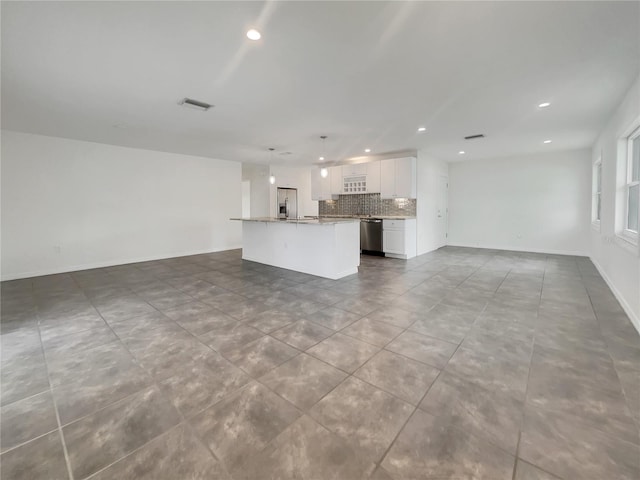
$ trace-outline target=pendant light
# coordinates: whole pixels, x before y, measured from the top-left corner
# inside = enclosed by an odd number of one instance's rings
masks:
[[[271,185],[274,185],[276,181],[276,179],[274,175],[272,173],[269,178],[269,181]],[[269,148],[270,154],[270,166],[273,162],[273,154],[274,148]]]
[[[324,135],[320,137],[322,140],[322,156],[319,157],[320,162],[325,160],[325,141],[327,137],[328,136]],[[320,174],[322,178],[326,178],[328,175],[328,170],[325,166],[320,169]]]

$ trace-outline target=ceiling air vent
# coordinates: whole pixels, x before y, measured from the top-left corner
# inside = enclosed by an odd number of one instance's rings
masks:
[[[475,135],[465,136],[464,138],[465,140],[469,140],[483,138],[486,136],[483,134],[477,134]]]
[[[208,103],[188,98],[184,98],[178,102],[180,106],[181,105],[185,107],[192,108],[203,111],[206,111],[214,106]]]

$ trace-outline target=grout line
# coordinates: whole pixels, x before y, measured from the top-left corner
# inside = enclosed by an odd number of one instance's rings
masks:
[[[450,290],[455,290],[459,288],[470,278],[476,273],[484,266],[493,259],[499,256],[494,253],[491,258],[486,260],[483,264],[479,266],[473,265],[466,265],[463,263],[453,263],[448,265],[443,269],[439,271],[434,273],[421,282],[413,286],[401,294],[395,294],[395,299],[409,292],[426,281],[431,279],[435,276],[444,272],[452,267],[475,267],[471,273],[462,281],[453,286],[448,286],[445,288],[449,291]],[[442,373],[448,365],[451,358],[453,358],[461,346],[468,334],[469,334],[470,330],[467,330],[463,338],[447,361],[444,367],[434,367],[440,370],[438,374],[418,403],[411,414],[407,419],[407,420],[380,459],[376,464],[376,468],[380,467],[381,462],[383,461],[388,452],[394,444],[397,438],[403,430],[410,419],[415,413],[419,408],[420,403],[422,402],[430,390],[436,382]],[[408,331],[412,327],[413,323],[405,327],[400,327],[396,325],[390,324],[381,320],[374,320],[379,322],[396,327],[401,329],[402,331],[392,339],[386,343],[384,347],[380,347],[379,345],[374,345],[379,350],[375,353],[366,361],[358,368],[360,368],[368,363],[384,349],[389,351],[385,348],[399,336]],[[222,353],[217,351],[209,346],[199,339],[200,335],[196,335],[190,331],[185,328],[177,322],[171,318],[167,317],[172,322],[177,325],[185,331],[192,337],[196,338],[200,343],[204,345],[213,352],[228,360]],[[343,372],[347,375],[344,380],[340,382],[332,389],[317,401],[319,402],[332,392],[336,388],[347,380],[351,377],[357,378],[358,380],[370,385],[374,388],[384,391],[385,390],[357,377],[355,377],[353,373]],[[428,261],[426,262],[417,264],[412,268],[408,268],[402,271],[398,270],[397,275],[390,276],[388,280],[385,277],[385,281],[391,281],[409,272],[415,271],[421,267],[429,263]],[[148,443],[153,441],[161,436],[165,435],[167,432],[171,431],[179,425],[186,424],[189,429],[193,429],[192,425],[188,421],[176,407],[179,416],[182,420],[180,423],[152,439]],[[119,341],[121,342],[123,346],[133,358],[136,364],[141,366],[138,361],[135,355],[133,355],[127,346],[123,342],[121,337],[116,334],[111,327],[111,326],[98,311],[98,315],[102,318],[105,323],[111,330]],[[314,345],[323,342],[323,341],[336,335],[336,333],[340,333],[343,335],[347,335],[354,339],[358,341],[363,342],[363,340],[341,332],[347,328],[354,323],[366,317],[366,316],[361,317],[348,325],[344,326],[341,330],[334,331],[327,337]],[[56,413],[57,418],[58,426],[62,440],[63,446],[65,450],[65,458],[67,461],[67,466],[71,475],[70,465],[69,463],[63,436],[57,406],[54,398],[54,405]],[[527,381],[527,387],[525,393],[525,407],[526,405],[526,397],[528,393],[529,380],[531,373],[531,367],[535,342],[535,333],[531,348],[531,353],[529,363],[529,369]],[[542,284],[538,296],[538,310],[536,316],[539,311],[540,305],[542,300],[542,296],[544,291],[544,283],[546,272],[546,266],[544,271],[543,269]],[[491,296],[488,301],[496,294],[497,294],[501,286],[503,285],[510,273],[513,273],[511,268],[504,276],[500,284],[493,292]],[[167,397],[164,392],[155,379],[155,376],[150,374],[150,373],[147,369],[143,367],[145,371],[149,374],[154,381],[153,383],[159,390],[165,399],[166,401]],[[290,347],[300,352],[293,357],[289,358],[283,362],[276,366],[270,369],[267,373],[272,371],[277,368],[281,365],[287,362],[300,355],[301,350],[292,346]],[[441,297],[434,305],[427,309],[427,313],[438,305],[448,305],[444,303],[445,297]],[[304,279],[296,279],[295,281],[298,285],[302,285],[310,282],[314,279],[305,277]],[[480,311],[475,317],[474,321],[470,325],[472,326],[487,308],[489,302],[485,302],[484,307]],[[49,390],[53,398],[52,388],[53,389],[49,375],[48,370],[48,363],[45,355],[45,361],[49,383]],[[513,475],[515,475],[515,471],[519,450],[521,432],[519,432],[517,448],[516,453],[516,461],[514,464],[514,470]],[[40,348],[44,356],[44,348],[43,344],[40,330],[39,326],[39,322],[37,322],[38,329],[40,340]],[[349,281],[355,285],[357,283],[362,284],[368,280],[361,281],[357,277]],[[592,309],[597,320],[599,320],[595,313],[595,309],[593,306],[593,301],[590,293],[586,290],[590,300]],[[170,284],[167,284],[172,287],[191,297],[195,301],[201,301],[178,288],[177,288]],[[234,273],[230,276],[236,276],[243,281],[242,271],[238,272],[237,273],[234,268]],[[89,299],[84,292],[84,288],[79,287],[83,294],[95,309],[92,299]],[[139,296],[135,291],[128,287],[126,288],[147,303],[150,303],[143,298]],[[222,275],[229,275],[222,271],[214,270],[207,271],[212,273],[216,272]],[[248,285],[249,284],[253,283],[257,285],[262,285],[253,281],[254,276],[247,280]],[[459,262],[464,262],[465,259],[471,258],[470,254],[467,254],[465,257],[457,260]],[[32,293],[35,299],[35,294],[33,293],[35,288],[34,282],[35,281],[31,280],[31,287]],[[320,310],[324,310],[330,308],[338,308],[333,305],[326,305]],[[259,271],[256,268],[254,273],[267,275],[267,271]],[[260,301],[260,299],[250,298],[240,294],[249,301]],[[120,459],[116,460],[116,462],[122,460],[122,458],[125,458],[141,448],[142,446],[130,453]],[[230,393],[229,395],[236,393],[246,387],[246,385]],[[160,310],[152,305],[152,307],[166,317],[163,311]],[[258,379],[254,378],[249,375],[253,379],[251,380],[263,385]],[[579,271],[581,279],[584,285],[584,277],[581,271],[580,273]],[[319,422],[314,418],[315,421],[321,425],[326,429],[330,431],[330,430]],[[75,277],[71,276],[72,280],[78,285],[77,281]],[[218,308],[211,305],[207,304],[214,309],[219,310],[226,313]],[[279,394],[270,389],[268,389],[281,398],[283,398]],[[182,276],[194,276],[198,274],[186,274]],[[116,401],[111,404],[119,402],[123,400],[128,397],[124,397],[124,398]],[[227,290],[217,285],[211,284],[218,288],[222,288],[222,290]],[[328,365],[329,364],[320,359],[316,359],[319,361]],[[296,407],[303,415],[306,413],[297,407]],[[158,279],[158,281],[165,283],[165,279]],[[235,291],[230,291],[235,294],[237,294],[240,289]],[[181,305],[169,307],[172,308],[179,308]],[[549,256],[545,256],[545,262],[548,261]],[[171,398],[167,398],[172,405],[173,403]],[[239,321],[239,323],[246,323],[247,319],[243,321]],[[387,392],[394,396],[394,398],[398,398],[393,393]],[[216,403],[209,406],[204,409],[206,409],[218,403],[217,401]],[[287,279],[289,281],[293,281],[283,276],[282,277],[283,279]],[[409,312],[411,313],[415,313],[419,314],[424,312]],[[314,358],[313,355],[304,351],[306,353]],[[271,334],[264,334],[274,338]],[[397,354],[407,358],[411,358],[405,356],[401,354]],[[195,265],[200,265],[198,262],[194,262]],[[145,272],[136,267],[133,267],[145,273]],[[228,395],[219,400],[221,401],[228,396]],[[210,283],[206,281],[200,278],[203,282]],[[198,440],[200,440],[199,436],[195,435]],[[607,349],[609,356],[611,356],[609,350]],[[111,275],[110,272],[105,272],[109,275]],[[94,472],[92,476],[96,474],[98,472]],[[273,307],[272,309],[277,309],[277,307]],[[308,350],[314,346],[305,349]],[[91,415],[95,414],[97,412],[93,412]],[[191,418],[197,414],[188,417]],[[399,399],[400,400],[406,403],[406,401]],[[331,367],[336,368],[332,364]],[[133,394],[137,393],[141,390],[139,390]],[[320,325],[324,327],[325,325],[319,324]],[[376,268],[372,266],[369,268]],[[614,366],[615,368],[615,362],[613,362]],[[235,366],[231,361],[230,363]],[[137,318],[136,316],[131,318]],[[247,320],[251,322],[251,319]],[[73,333],[79,333],[78,331]],[[420,335],[424,335],[417,332]],[[198,272],[201,273],[206,273],[204,272]],[[536,325],[537,330],[538,325]],[[77,418],[74,422],[78,420]],[[235,261],[236,259],[232,259]],[[248,342],[248,344],[252,342]],[[341,371],[341,369],[337,369]],[[357,369],[353,372],[357,371]],[[39,392],[39,394],[43,392]],[[97,410],[99,411],[103,409]],[[216,458],[214,454],[214,458]],[[33,439],[29,440],[32,441]],[[600,327],[600,321],[599,324]]]
[[[7,453],[17,449],[25,445],[59,430],[59,425],[54,428],[46,432],[29,439],[4,450],[0,454],[0,458]],[[32,398],[30,397],[25,397],[25,399]],[[46,390],[40,393],[46,393]]]
[[[139,451],[144,448],[151,443],[167,435],[185,423],[181,422],[161,433],[155,437],[141,445],[130,452],[112,462],[87,476],[82,480],[89,480],[99,474],[105,471],[112,466],[135,454]]]
[[[49,385],[49,392],[51,396],[58,427],[57,428],[62,446],[66,465],[69,477],[70,480],[74,480],[74,476],[67,447],[63,432],[57,403],[53,391],[53,387],[50,375],[48,362],[46,358],[39,324],[38,326],[38,333],[40,340],[40,347],[44,361],[47,378]]]

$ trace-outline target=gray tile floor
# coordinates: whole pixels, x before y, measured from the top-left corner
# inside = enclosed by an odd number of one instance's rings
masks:
[[[640,479],[640,341],[636,331],[590,261],[584,258],[457,248],[445,248],[408,261],[363,257],[359,274],[336,282],[241,260],[238,250],[6,282],[2,284],[1,479],[8,479],[314,479],[597,479]]]

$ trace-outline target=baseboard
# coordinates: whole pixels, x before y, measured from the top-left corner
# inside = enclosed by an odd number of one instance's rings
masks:
[[[1,274],[1,281],[6,281],[57,274],[73,272],[92,269],[131,264],[136,263],[159,260],[211,253],[243,248],[239,245],[217,249],[213,249],[190,251],[177,253],[156,255],[147,257],[140,257],[121,260],[116,260],[76,265],[19,273]]]
[[[359,273],[358,272],[358,267],[357,266],[353,268],[342,271],[333,276],[322,275],[315,271],[312,271],[307,268],[299,267],[294,269],[292,266],[286,266],[281,264],[275,263],[271,263],[262,258],[257,258],[244,254],[244,250],[242,259],[248,261],[259,263],[283,269],[306,274],[316,276],[333,280],[338,280],[347,276]]]
[[[629,305],[610,279],[607,275],[604,270],[594,258],[590,256],[590,259],[622,307],[625,312],[629,318],[631,322],[640,335],[640,320],[635,314]]]
[[[447,246],[470,248],[494,250],[513,251],[528,253],[535,253],[555,255],[564,255],[575,256],[588,257],[588,253],[581,251],[558,250],[550,249],[544,249],[526,248],[511,246],[510,248],[509,246],[473,245],[458,243],[447,243]]]

